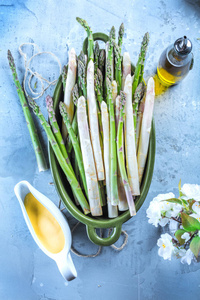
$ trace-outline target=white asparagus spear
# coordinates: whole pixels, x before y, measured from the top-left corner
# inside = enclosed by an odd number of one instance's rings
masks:
[[[118,165],[118,175],[117,179],[118,183],[118,189],[119,203],[118,205],[119,211],[123,211],[128,210],[128,204],[126,199],[126,195],[124,187],[122,180],[121,175],[119,168],[119,163]],[[116,97],[115,108],[115,116],[116,132],[117,132],[119,120],[120,114],[120,96],[118,96]],[[122,148],[123,156],[124,158],[124,147]]]
[[[137,120],[136,133],[136,153],[138,153],[139,141],[140,132],[141,128],[142,121],[144,109],[144,105],[146,94],[147,93],[145,93],[139,105],[138,112]]]
[[[131,61],[130,56],[128,52],[124,52],[123,56],[122,69],[122,90],[124,90],[125,81],[128,74],[131,74]]]
[[[152,120],[153,114],[155,91],[154,78],[150,77],[147,84],[146,98],[145,100],[144,109],[141,128],[139,140],[138,156],[137,158],[138,164],[139,178],[139,182],[141,183],[144,170],[148,151],[149,141],[151,129]]]
[[[108,216],[109,218],[113,218],[118,216],[118,213],[117,206],[115,206],[111,205],[110,194],[110,158],[109,160],[110,152],[109,148],[110,150],[109,135],[110,137],[109,130],[109,117],[108,113],[107,104],[103,101],[102,100],[101,107],[102,126],[103,128],[103,135],[104,155],[104,160],[105,172],[106,184],[107,198]]]
[[[92,60],[88,63],[87,72],[87,98],[88,110],[89,120],[91,139],[94,156],[97,173],[98,180],[104,180],[105,176],[104,175],[104,170],[102,153],[100,144],[99,129],[98,119],[97,112],[97,108],[95,96],[94,85],[94,64]]]
[[[132,75],[128,74],[125,81],[124,91],[126,95],[125,114],[125,139],[126,161],[127,171],[129,183],[131,189],[132,195],[136,196],[141,194],[140,193],[139,179],[138,172],[138,168],[136,155],[135,138],[135,133],[133,117],[132,93],[132,81],[131,76]]]
[[[98,216],[102,215],[102,207],[101,209],[99,190],[97,177],[95,164],[94,160],[92,147],[90,137],[88,125],[86,107],[86,103],[85,99],[82,95],[78,100],[77,109],[77,117],[79,134],[81,149],[82,153],[86,179],[88,191],[88,195],[91,212],[92,216]]]
[[[72,90],[75,84],[76,80],[76,73],[77,69],[76,54],[74,48],[72,48],[69,53],[69,59],[67,75],[66,81],[66,85],[64,95],[64,102],[66,106],[68,115],[70,120],[71,123],[73,118],[74,112],[74,105],[72,97]],[[67,135],[67,131],[66,126],[63,121],[62,126],[62,134],[64,142],[66,142]]]
[[[117,96],[117,83],[114,79],[114,81],[112,81],[112,100],[115,105],[115,101]]]

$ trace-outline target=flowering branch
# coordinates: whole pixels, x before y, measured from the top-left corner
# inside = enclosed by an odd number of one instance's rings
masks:
[[[169,226],[169,231],[174,235],[173,237],[168,233],[162,234],[157,242],[158,248],[159,246],[158,254],[164,258],[170,260],[173,255],[181,259],[181,262],[191,264],[191,261],[198,257],[200,250],[200,186],[193,184],[185,184],[181,188],[181,180],[179,183],[179,197],[176,199],[174,193],[160,194],[151,201],[147,211],[148,222],[156,227],[160,226],[163,227],[167,225]]]

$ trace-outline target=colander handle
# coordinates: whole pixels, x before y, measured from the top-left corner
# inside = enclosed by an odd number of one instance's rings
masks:
[[[101,246],[109,246],[115,243],[119,238],[121,234],[121,224],[119,224],[115,227],[113,227],[113,230],[110,236],[105,238],[103,238],[97,235],[96,230],[96,228],[92,226],[87,225],[86,227],[87,231],[87,234],[90,240],[94,243]]]

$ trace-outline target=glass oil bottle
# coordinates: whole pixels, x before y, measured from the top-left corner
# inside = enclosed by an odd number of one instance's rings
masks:
[[[160,57],[157,69],[157,74],[159,79],[164,86],[168,87],[170,86],[178,83],[185,78],[189,71],[192,69],[193,65],[193,55],[191,51],[192,49],[192,44],[190,40],[185,36],[184,37],[177,39],[173,45],[171,45],[164,50]]]

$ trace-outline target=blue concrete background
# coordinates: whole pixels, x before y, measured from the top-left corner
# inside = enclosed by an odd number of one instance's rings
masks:
[[[184,183],[199,183],[200,169],[199,159],[200,127],[199,117],[200,109],[200,76],[199,72],[200,58],[200,21],[200,2],[196,0],[141,1],[137,0],[112,1],[84,0],[80,1],[32,0],[0,0],[0,87],[1,91],[0,122],[0,144],[1,148],[0,165],[0,300],[77,300],[96,299],[136,300],[200,299],[200,263],[193,263],[189,266],[183,265],[177,260],[165,261],[158,256],[156,243],[161,231],[149,224],[146,215],[146,210],[152,198],[158,194],[172,191],[177,195],[179,178]],[[128,243],[122,252],[117,252],[110,247],[104,248],[97,258],[82,258],[72,255],[79,277],[67,285],[61,276],[54,262],[44,255],[34,242],[25,223],[18,203],[13,191],[14,185],[21,180],[26,179],[36,188],[58,204],[59,198],[52,183],[52,177],[50,171],[39,173],[36,164],[31,142],[22,111],[7,62],[7,49],[11,50],[15,58],[20,80],[22,80],[24,73],[23,59],[19,55],[18,48],[21,43],[34,42],[44,51],[51,51],[58,56],[63,66],[68,61],[68,49],[73,46],[79,54],[85,33],[75,19],[76,15],[85,18],[91,26],[94,32],[108,32],[113,24],[117,29],[123,21],[125,25],[125,36],[123,50],[129,51],[133,62],[136,63],[142,37],[147,30],[151,34],[145,70],[145,79],[154,74],[159,57],[163,49],[177,38],[186,35],[192,40],[195,60],[194,68],[184,81],[156,99],[154,114],[156,127],[157,145],[155,169],[150,191],[143,206],[135,218],[127,222],[123,227],[129,235]],[[74,246],[84,254],[94,253],[98,247],[92,244],[87,238],[84,226],[82,226],[73,234]],[[56,78],[59,68],[47,56],[43,62],[37,60],[34,65],[38,71],[39,67],[47,78]],[[66,213],[71,228],[77,221]],[[44,133],[41,129],[45,150],[47,155],[47,142]],[[46,115],[43,97],[39,102]],[[53,94],[53,87],[48,92]]]

